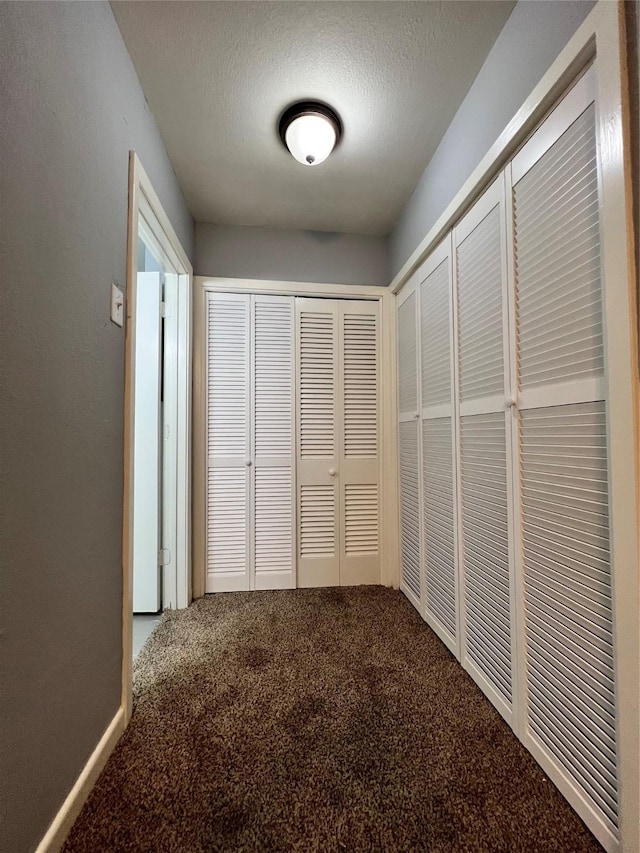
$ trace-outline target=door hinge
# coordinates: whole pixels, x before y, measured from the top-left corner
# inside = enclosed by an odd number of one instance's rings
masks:
[[[171,553],[169,549],[160,549],[158,553],[158,566],[165,566],[171,563]]]
[[[160,315],[162,318],[166,318],[170,317],[170,311],[168,306],[166,302],[162,301],[161,303],[160,301]]]

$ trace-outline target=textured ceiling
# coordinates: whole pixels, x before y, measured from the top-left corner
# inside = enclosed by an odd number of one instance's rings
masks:
[[[287,2],[139,2],[112,2],[114,12],[194,218],[199,221],[377,234],[388,234],[512,9],[514,2]],[[285,107],[297,99],[318,99],[330,103],[342,116],[345,136],[326,163],[312,169],[297,163],[283,148],[277,134],[277,119]]]

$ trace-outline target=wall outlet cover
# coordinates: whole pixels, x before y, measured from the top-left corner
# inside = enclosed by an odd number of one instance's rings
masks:
[[[110,318],[112,322],[121,327],[124,325],[124,291],[114,282],[111,286],[111,301]]]

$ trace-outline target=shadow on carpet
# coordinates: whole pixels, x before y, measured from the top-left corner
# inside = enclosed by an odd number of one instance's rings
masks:
[[[263,851],[425,851],[513,853],[517,851],[601,851],[600,846],[483,695],[400,592],[380,587],[221,594],[199,600],[187,610],[167,613],[134,665],[134,714],[66,842],[64,853]]]

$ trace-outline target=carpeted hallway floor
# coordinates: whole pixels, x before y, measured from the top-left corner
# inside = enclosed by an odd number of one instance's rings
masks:
[[[187,610],[167,614],[135,662],[135,709],[131,722],[70,834],[63,853],[135,853],[212,853],[216,851],[386,851],[420,851],[458,853],[465,851],[544,851],[580,853],[602,849],[481,693],[401,594],[379,586],[354,588],[225,594],[200,600]]]

